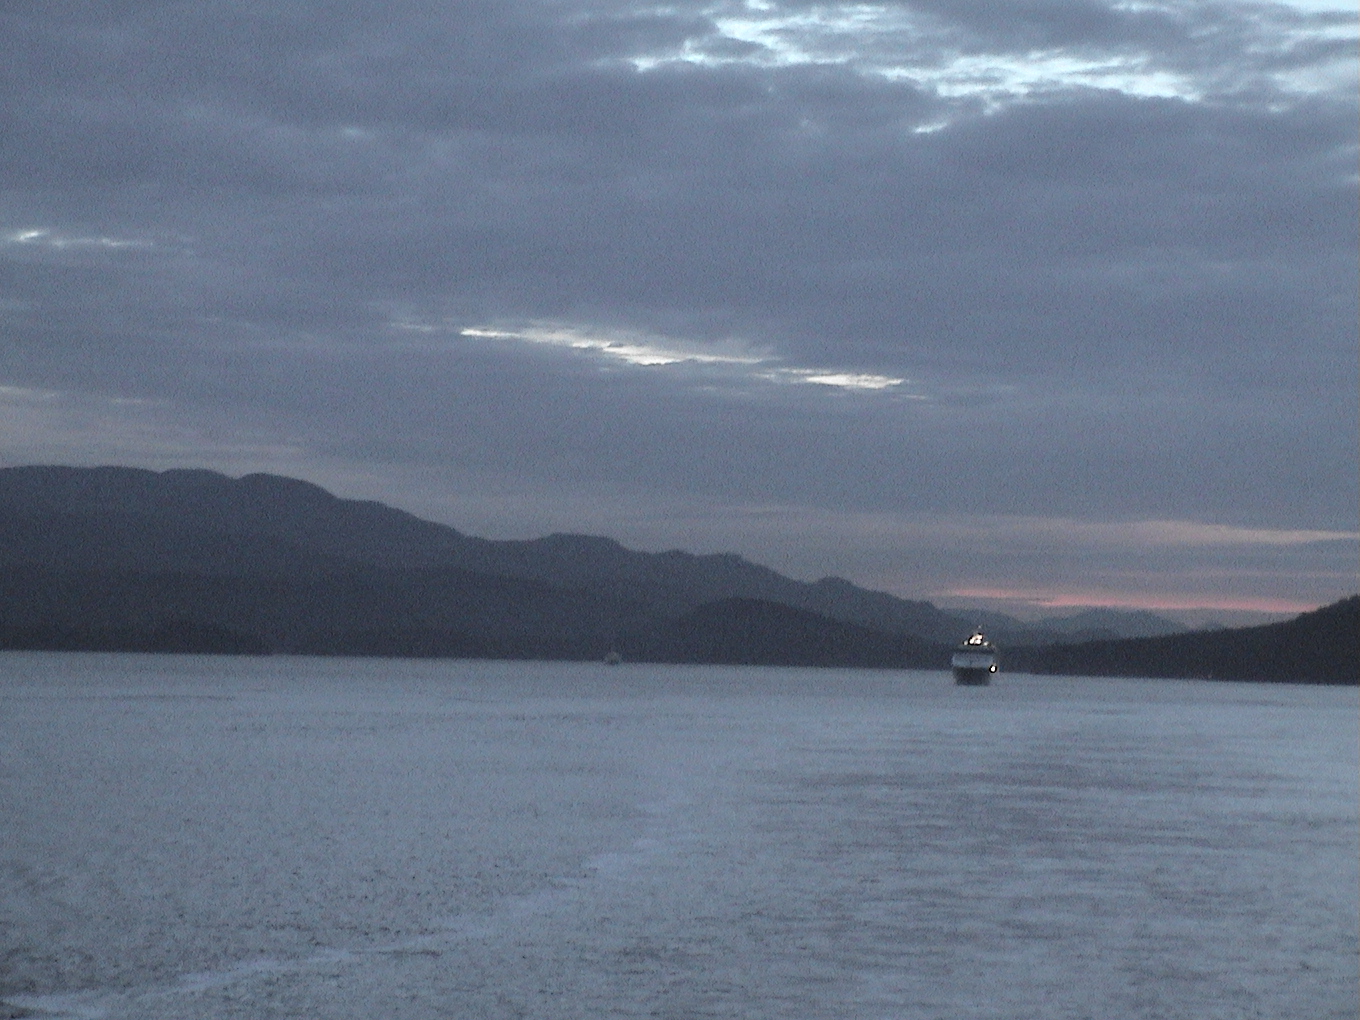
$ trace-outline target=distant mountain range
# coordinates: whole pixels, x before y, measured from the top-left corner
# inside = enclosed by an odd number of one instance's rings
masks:
[[[1177,638],[1196,648],[1211,635],[1168,634],[1185,628],[1152,615],[1098,610],[1031,626],[995,613],[960,613],[860,588],[840,578],[798,582],[737,556],[636,552],[608,538],[561,534],[530,541],[490,541],[376,503],[341,499],[308,482],[256,473],[236,480],[210,471],[36,466],[0,469],[0,647],[589,659],[614,651],[634,660],[943,668],[950,647],[980,622],[1006,646],[1033,646],[1014,661],[1047,671],[1043,652],[1066,648],[1063,672],[1090,639]]]
[[[1353,596],[1287,621],[1259,626],[1140,638],[1012,649],[1005,656],[1008,667],[1021,671],[1086,676],[1164,677],[1342,684],[1360,685],[1360,596]]]

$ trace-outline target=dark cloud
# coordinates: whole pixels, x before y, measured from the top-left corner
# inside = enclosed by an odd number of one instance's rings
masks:
[[[1197,520],[1247,528],[1355,530],[1356,90],[1334,76],[1354,24],[1275,5],[1185,3],[1139,8],[1073,0],[1002,5],[942,0],[884,7],[853,24],[827,6],[560,4],[6,4],[0,29],[0,388],[8,446],[32,459],[111,459],[228,464],[351,480],[398,504],[416,469],[443,480],[410,499],[429,509],[443,493],[519,492],[524,529],[544,521],[554,498],[610,531],[607,509],[583,510],[603,490],[653,508],[779,506],[826,514],[912,514]],[[644,366],[595,346],[525,340],[527,323],[690,351],[734,350],[748,360]],[[748,550],[779,559],[779,541],[767,534]],[[499,341],[464,337],[466,327],[502,328]],[[856,375],[906,382],[856,390]]]

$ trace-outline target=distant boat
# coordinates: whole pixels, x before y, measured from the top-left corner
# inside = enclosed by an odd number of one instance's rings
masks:
[[[975,630],[973,634],[963,641],[954,651],[951,660],[951,666],[956,683],[960,685],[988,685],[992,675],[998,671],[998,667],[995,647],[986,637],[981,630]]]
[[[621,664],[622,660],[621,654],[616,650],[610,650],[604,658],[604,664],[613,666]]]

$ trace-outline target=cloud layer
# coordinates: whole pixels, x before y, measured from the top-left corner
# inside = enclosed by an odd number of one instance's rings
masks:
[[[480,3],[7,3],[0,17],[0,423],[6,460],[188,464],[295,473],[490,534],[596,529],[651,545],[738,549],[796,573],[841,572],[913,595],[998,585],[987,563],[953,555],[922,522],[954,518],[1075,522],[1096,530],[1150,520],[1255,533],[1355,533],[1357,502],[1357,19],[1353,11],[1265,3],[923,0],[886,4],[514,2]],[[1096,545],[1122,569],[1206,596],[1326,600],[1354,588],[1356,544],[1329,538],[1274,545],[1269,566],[1211,577],[1147,537]],[[1007,590],[1081,588],[1093,547],[1045,562],[1027,554],[1023,529],[992,531],[993,565],[1016,558]],[[771,505],[819,523],[815,534],[733,526]],[[891,534],[860,527],[868,518],[895,520]]]

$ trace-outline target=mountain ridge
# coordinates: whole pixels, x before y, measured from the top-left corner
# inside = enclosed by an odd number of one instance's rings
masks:
[[[566,589],[592,588],[616,599],[648,602],[656,612],[678,614],[711,600],[733,597],[759,598],[804,608],[849,623],[934,640],[957,642],[984,615],[989,632],[1007,642],[1043,643],[1073,639],[1045,624],[1027,625],[1001,614],[942,609],[929,602],[868,590],[837,576],[799,582],[733,553],[644,552],[628,549],[612,538],[561,533],[525,540],[481,539],[375,501],[344,499],[308,481],[255,472],[236,479],[205,469],[171,469],[159,472],[144,468],[28,466],[0,470],[0,558],[75,568],[91,563],[135,569],[237,571],[242,559],[273,570],[308,569],[320,557],[339,570],[349,563],[404,569],[446,565],[481,573],[540,580]],[[1108,628],[1076,637],[1118,637],[1130,635]],[[1181,629],[1173,621],[1161,621],[1166,633]]]
[[[631,551],[612,538],[559,534],[528,540],[484,540],[377,502],[342,499],[309,482],[261,473],[235,478],[200,469],[30,467],[0,469],[0,647],[591,659],[616,650],[631,659],[943,668],[951,646],[972,629],[971,617],[857,586],[839,577],[799,582],[734,554]],[[1100,627],[1112,618],[1105,610],[1053,621],[1053,630],[1017,627],[1007,636],[1009,667],[1061,673],[1140,669],[1194,676],[1213,672],[1196,632],[1120,639]],[[1251,657],[1275,654],[1248,635],[1225,660],[1230,673]],[[1263,639],[1285,648],[1293,632]],[[1180,645],[1137,645],[1172,638]]]
[[[1018,648],[1007,651],[1004,658],[1007,667],[1045,674],[1286,682],[1306,682],[1353,685],[1360,684],[1360,595],[1353,595],[1286,621],[1249,627],[1064,645]]]
[[[91,564],[126,569],[236,573],[245,558],[255,565],[251,572],[306,569],[320,558],[337,570],[350,566],[410,569],[449,566],[477,573],[541,581],[568,590],[591,590],[615,600],[646,604],[655,612],[674,616],[713,600],[735,597],[766,599],[817,612],[845,622],[944,641],[957,641],[972,624],[929,603],[866,590],[838,578],[801,583],[734,554],[695,554],[677,550],[655,553],[633,551],[610,538],[562,534],[527,540],[484,540],[373,501],[343,500],[310,483],[259,473],[233,480],[211,471],[176,469],[159,473],[140,468],[0,468],[0,564],[20,562],[74,570]]]

